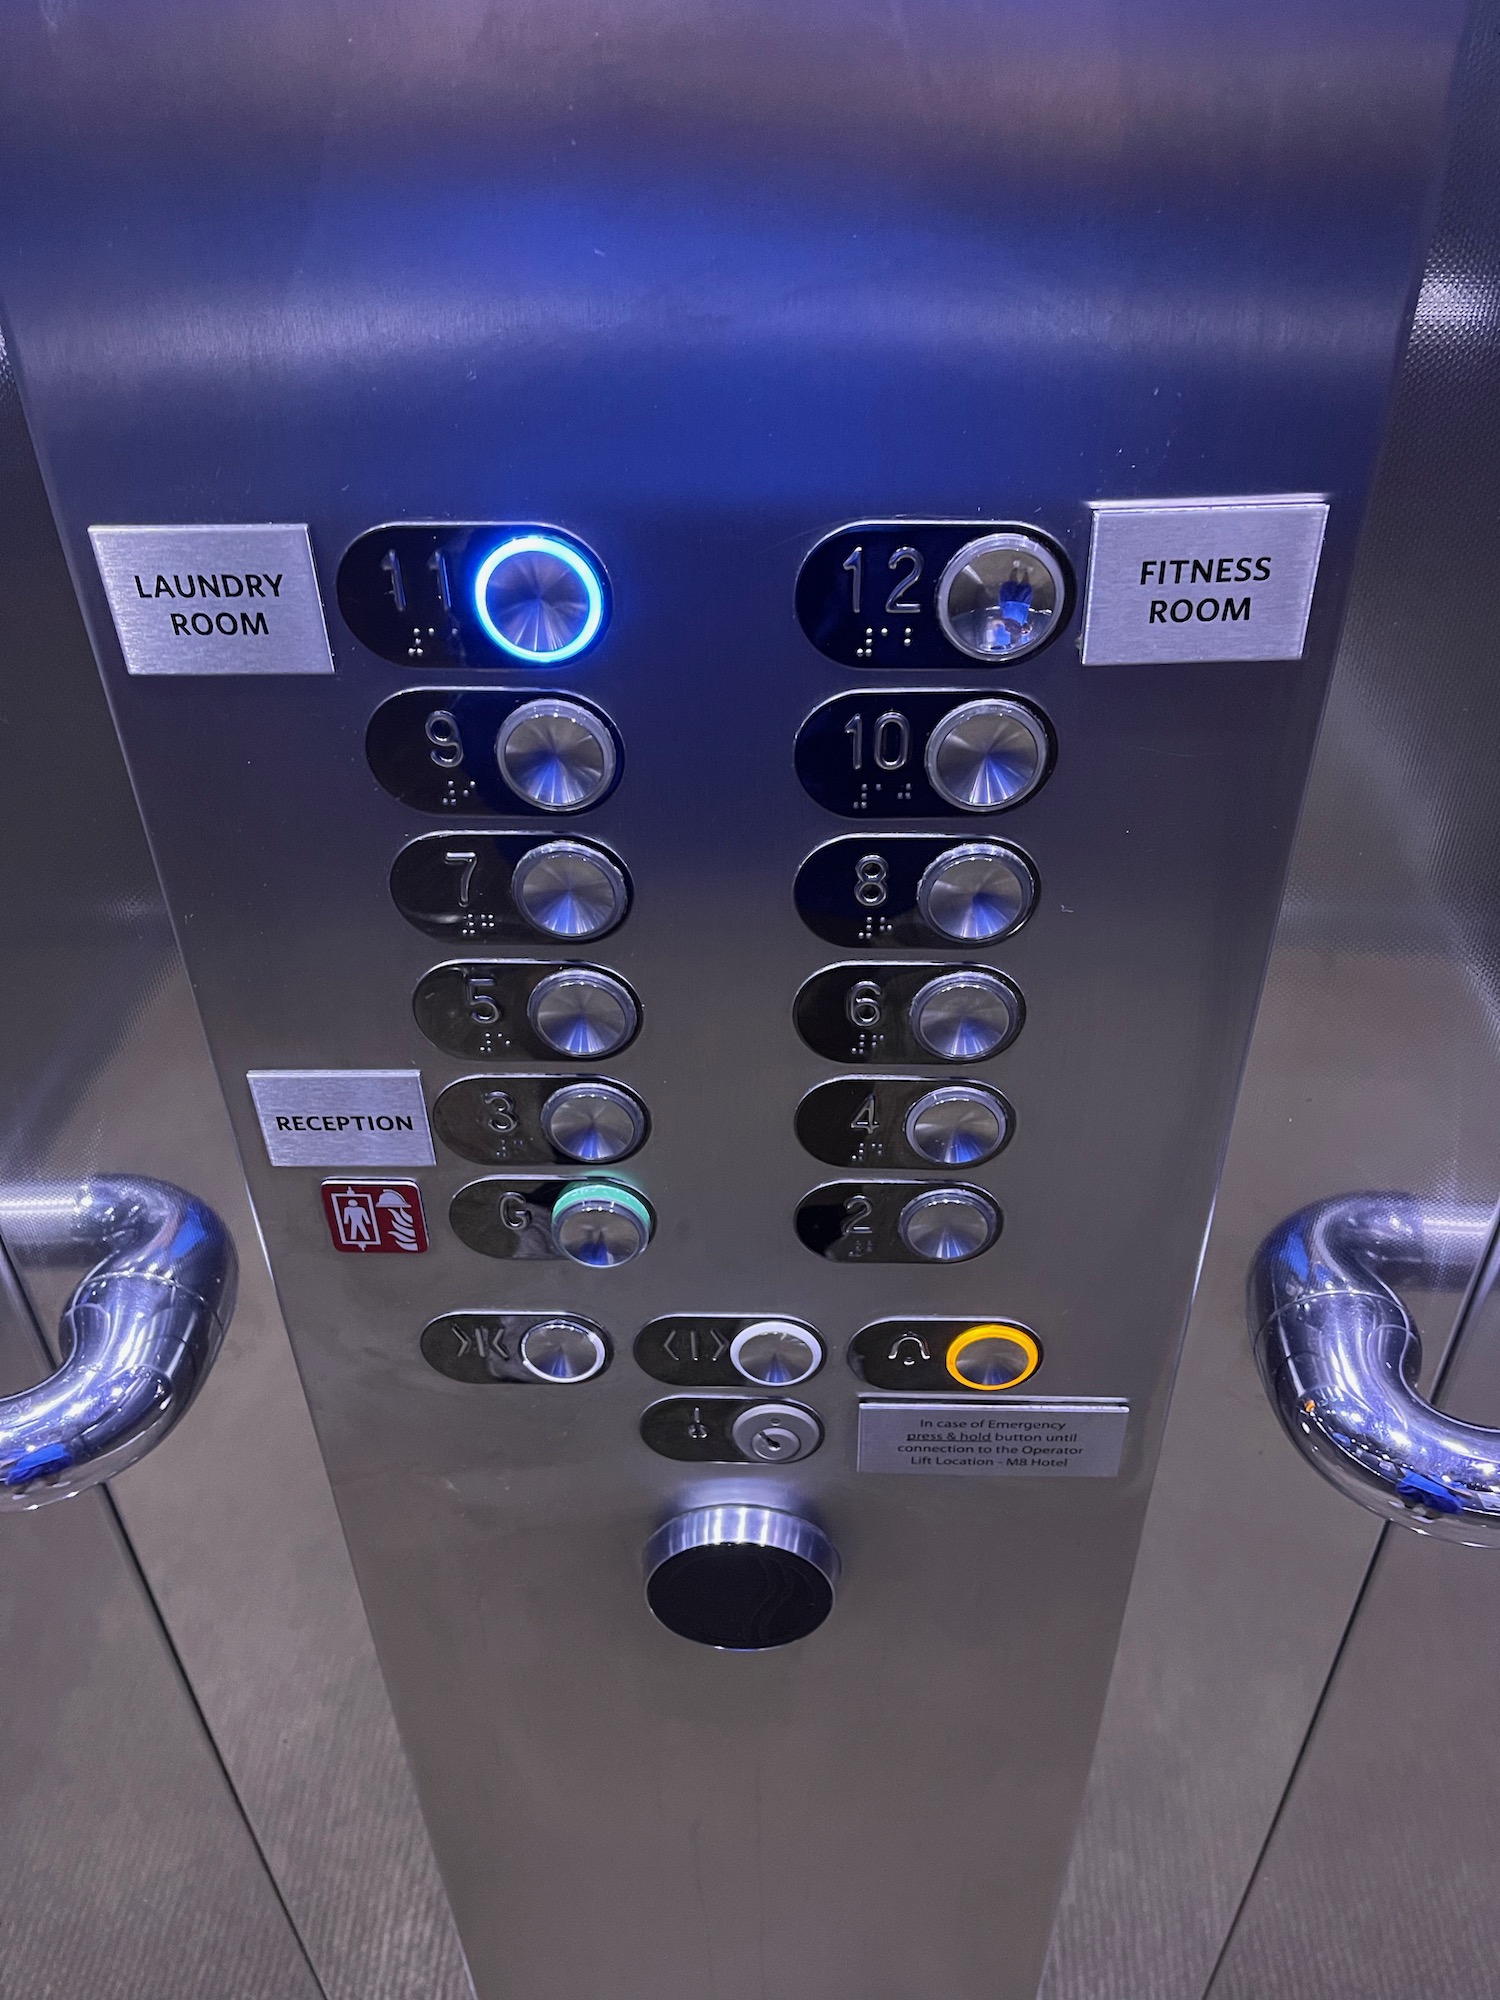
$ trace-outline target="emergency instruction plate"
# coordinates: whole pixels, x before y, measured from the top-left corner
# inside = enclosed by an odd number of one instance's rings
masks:
[[[858,1469],[865,1472],[1030,1476],[1112,1477],[1118,1472],[1129,1414],[1128,1404],[1119,1399],[1008,1399],[994,1403],[899,1400],[863,1400],[859,1406]]]

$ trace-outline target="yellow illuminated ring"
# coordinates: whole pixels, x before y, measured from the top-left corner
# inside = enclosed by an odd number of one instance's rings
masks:
[[[970,1326],[951,1341],[945,1355],[945,1366],[950,1376],[964,1388],[985,1393],[1014,1387],[1030,1378],[1040,1366],[1041,1354],[1039,1342],[1028,1330],[1010,1323],[984,1323]],[[1026,1358],[1018,1373],[1003,1383],[987,1384],[976,1383],[961,1374],[956,1364],[960,1356],[977,1341],[1002,1338],[1021,1349]]]

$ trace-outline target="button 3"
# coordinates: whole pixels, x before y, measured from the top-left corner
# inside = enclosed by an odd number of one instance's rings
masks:
[[[566,1158],[585,1164],[606,1164],[632,1154],[645,1139],[646,1117],[639,1103],[626,1092],[608,1083],[566,1083],[550,1093],[540,1111],[540,1125],[549,1144]]]

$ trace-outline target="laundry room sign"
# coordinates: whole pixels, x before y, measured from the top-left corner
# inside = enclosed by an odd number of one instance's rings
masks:
[[[90,536],[128,672],[133,675],[327,674],[334,671],[306,525],[276,524],[186,526],[95,526]]]

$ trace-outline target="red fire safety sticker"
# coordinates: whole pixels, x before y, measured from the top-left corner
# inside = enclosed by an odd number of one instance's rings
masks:
[[[335,1249],[349,1253],[422,1253],[429,1247],[419,1187],[414,1181],[359,1180],[324,1181],[321,1188],[323,1210]]]

